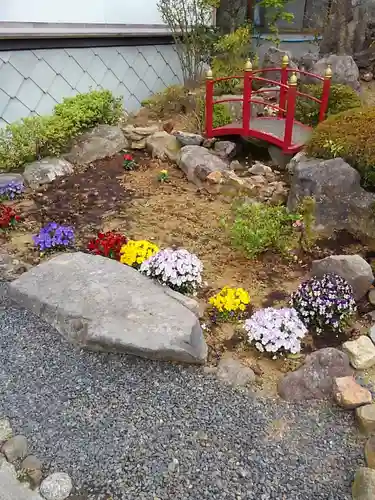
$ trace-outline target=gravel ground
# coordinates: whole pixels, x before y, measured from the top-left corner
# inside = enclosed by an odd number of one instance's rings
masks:
[[[235,390],[223,386],[199,368],[188,368],[136,359],[131,357],[80,352],[67,343],[50,327],[26,311],[11,306],[3,296],[0,308],[0,412],[9,417],[16,431],[28,436],[32,451],[42,459],[50,471],[64,471],[71,475],[81,499],[157,500],[255,499],[260,500],[351,500],[350,485],[355,469],[362,464],[362,441],[356,433],[352,415],[321,404],[291,405],[276,401],[252,397],[248,392]]]

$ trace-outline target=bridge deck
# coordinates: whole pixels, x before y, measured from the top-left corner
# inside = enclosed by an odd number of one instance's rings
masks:
[[[252,117],[250,121],[250,129],[249,138],[251,135],[252,130],[277,137],[278,139],[283,140],[285,131],[285,119],[281,118]],[[293,125],[292,142],[293,146],[303,146],[310,138],[312,133],[312,129],[299,123],[296,120]],[[228,130],[228,135],[230,135],[230,128],[242,128],[242,123],[234,122],[219,128]]]

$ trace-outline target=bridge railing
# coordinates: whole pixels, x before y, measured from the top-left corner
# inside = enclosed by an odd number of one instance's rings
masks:
[[[252,104],[263,105],[276,110],[277,118],[285,120],[284,140],[279,145],[285,149],[291,146],[297,97],[304,97],[320,104],[319,121],[324,120],[327,112],[332,73],[329,65],[324,77],[309,72],[288,67],[289,62],[288,57],[284,56],[281,68],[264,68],[253,71],[251,61],[246,62],[243,75],[237,76],[222,77],[214,79],[211,69],[206,74],[206,137],[214,137],[216,132],[223,132],[222,127],[213,129],[213,108],[215,104],[242,101],[242,126],[232,128],[232,132],[246,136],[251,133],[251,112]],[[214,99],[214,87],[215,83],[234,79],[243,81],[243,97],[233,95],[233,97],[220,99]],[[322,82],[323,86],[321,99],[302,92],[297,89],[298,74],[308,76]],[[279,104],[267,103],[262,100],[256,99],[257,95],[273,91],[279,94]],[[273,72],[280,72],[280,80],[274,80],[255,75],[265,73],[269,74]],[[259,90],[253,90],[253,81],[263,84],[272,84],[274,88],[263,88]]]

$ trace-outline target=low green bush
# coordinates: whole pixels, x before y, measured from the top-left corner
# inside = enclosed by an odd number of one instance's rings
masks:
[[[358,94],[350,87],[346,85],[336,84],[332,84],[331,86],[327,112],[327,116],[332,116],[347,110],[360,107],[361,105],[361,100]],[[298,96],[296,102],[296,109],[295,116],[298,121],[307,125],[316,126],[319,121],[319,116],[320,104],[301,96]],[[302,84],[299,90],[304,93],[319,99],[321,98],[323,88],[321,84],[314,84],[304,85]]]
[[[375,134],[375,107],[370,107],[366,108],[359,108],[350,110],[331,117],[318,125],[305,149],[308,155],[319,158],[330,159],[337,157],[341,157],[360,172],[364,185],[372,190],[375,188],[375,150],[373,146],[373,142]]]
[[[188,93],[188,89],[182,85],[172,85],[142,101],[141,104],[151,110],[156,114],[162,116],[171,112],[180,113],[185,113],[186,101]]]
[[[273,206],[260,203],[247,203],[234,206],[234,217],[229,227],[233,247],[243,250],[248,258],[256,258],[267,250],[271,250],[284,255],[292,248],[295,248],[298,244],[298,239],[297,234],[293,227],[293,222],[299,218],[288,212],[286,206]]]
[[[52,115],[25,118],[19,121],[8,125],[0,131],[0,170],[7,171],[16,169],[27,163],[48,155],[59,155],[76,135],[100,123],[111,124],[117,123],[122,113],[121,99],[115,97],[107,90],[101,90],[78,95],[74,97],[66,99],[55,107]]]

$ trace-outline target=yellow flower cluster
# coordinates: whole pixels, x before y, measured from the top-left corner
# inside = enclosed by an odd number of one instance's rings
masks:
[[[120,254],[120,262],[129,266],[137,268],[146,260],[159,251],[159,247],[156,245],[146,240],[129,240],[126,244],[121,247]]]
[[[245,311],[250,302],[250,297],[247,291],[242,288],[238,288],[224,287],[219,293],[209,299],[209,304],[215,308],[218,313],[227,314],[233,313],[233,315],[240,313]]]

